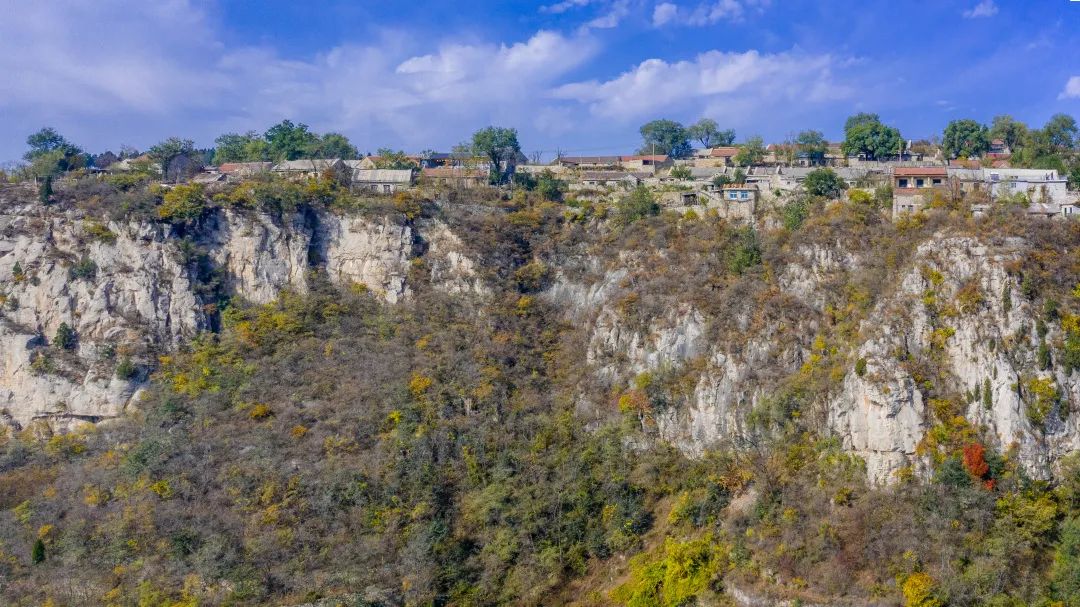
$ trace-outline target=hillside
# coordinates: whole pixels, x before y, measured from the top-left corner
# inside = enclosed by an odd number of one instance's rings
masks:
[[[25,187],[0,188],[0,416],[0,594],[12,605],[358,605],[726,605],[782,598],[827,605],[1080,605],[1080,458],[1080,300],[1080,223],[1037,219],[1005,204],[974,220],[963,201],[941,201],[895,224],[873,200],[825,202],[765,210],[750,224],[730,223],[707,211],[678,213],[634,206],[552,202],[522,191],[509,200],[483,191],[359,198],[318,181],[302,187],[270,182],[221,189],[114,187],[89,182],[66,185],[46,207]]]

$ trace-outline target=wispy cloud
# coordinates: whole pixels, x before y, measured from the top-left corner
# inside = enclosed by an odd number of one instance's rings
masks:
[[[615,0],[605,13],[593,19],[586,24],[586,28],[607,29],[617,27],[630,13],[629,0]]]
[[[983,18],[991,17],[997,14],[999,9],[993,0],[982,0],[972,8],[964,11],[963,16],[968,19]]]
[[[1073,76],[1067,81],[1064,89],[1059,96],[1059,99],[1067,99],[1071,98],[1080,99],[1080,76]]]
[[[552,101],[548,92],[563,81],[568,73],[594,57],[600,45],[587,31],[570,34],[541,30],[517,42],[448,42],[416,52],[418,43],[411,36],[390,34],[361,44],[345,43],[306,59],[287,58],[268,46],[228,47],[198,3],[176,0],[133,5],[119,0],[98,0],[91,11],[45,3],[27,3],[10,12],[0,26],[0,113],[6,118],[0,129],[7,151],[40,124],[52,124],[89,146],[148,145],[146,124],[153,124],[153,137],[182,134],[207,143],[224,130],[262,129],[284,118],[305,121],[318,130],[339,130],[353,137],[361,147],[392,141],[406,145],[456,140],[476,126],[498,121],[536,132],[562,126],[556,119],[563,102]],[[100,50],[100,38],[113,40],[108,53]]]
[[[595,2],[597,0],[562,0],[562,1],[548,5],[541,6],[540,11],[541,13],[560,14],[575,8],[582,7]]]
[[[652,17],[653,25],[657,27],[676,24],[691,26],[700,26],[711,25],[724,21],[736,22],[741,21],[752,11],[762,11],[771,4],[771,0],[711,0],[691,7],[678,5],[672,2],[661,2],[655,6]]]
[[[832,73],[839,63],[829,55],[805,55],[793,53],[763,54],[753,51],[734,53],[711,51],[699,55],[693,60],[670,63],[660,59],[649,59],[615,78],[605,81],[591,81],[567,84],[557,88],[554,93],[555,97],[587,104],[592,115],[624,121],[661,112],[728,102],[735,104],[746,99],[756,99],[762,108],[774,102],[790,103],[793,99],[808,104],[849,97],[852,88],[835,81]]]

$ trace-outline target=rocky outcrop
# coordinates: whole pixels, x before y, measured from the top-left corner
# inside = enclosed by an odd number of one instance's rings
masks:
[[[270,303],[285,289],[306,293],[313,270],[321,270],[334,284],[362,284],[391,304],[412,296],[407,280],[413,258],[424,251],[433,286],[455,294],[484,296],[487,291],[456,236],[439,221],[426,221],[420,229],[385,217],[343,216],[310,210],[281,216],[219,209],[180,233],[167,224],[131,222],[99,223],[74,211],[62,212],[5,201],[0,206],[0,299],[0,423],[21,427],[39,418],[58,428],[79,420],[98,421],[121,414],[137,394],[157,356],[212,326],[214,297],[235,296],[254,303]],[[55,338],[62,323],[74,330],[74,341],[69,348],[59,347]]]
[[[134,395],[143,376],[137,369],[147,352],[159,347],[171,347],[206,328],[208,320],[195,294],[190,274],[162,227],[143,224],[103,226],[67,217],[52,217],[26,208],[0,214],[0,276],[5,281],[0,331],[0,409],[11,423],[21,425],[35,419],[93,421],[118,415]],[[74,341],[65,349],[54,342],[61,324],[74,330]],[[116,369],[122,360],[133,366],[118,379]]]
[[[918,247],[894,279],[887,282],[859,327],[854,343],[831,345],[831,359],[842,375],[823,403],[800,403],[801,408],[818,411],[824,428],[865,461],[868,478],[875,483],[892,482],[898,469],[909,466],[917,473],[928,473],[928,461],[917,449],[936,419],[922,380],[912,370],[911,361],[921,361],[939,374],[937,390],[960,400],[960,412],[975,428],[983,428],[999,451],[1014,449],[1019,460],[1033,476],[1049,476],[1058,458],[1080,447],[1079,416],[1062,414],[1080,399],[1080,379],[1057,366],[1042,371],[1036,361],[1038,308],[1016,295],[1007,306],[1003,293],[1019,286],[1008,270],[1030,245],[1015,237],[988,245],[970,237],[941,234]],[[750,310],[740,311],[732,321],[737,329],[732,339],[710,342],[705,329],[711,321],[701,313],[677,304],[641,328],[618,316],[619,300],[628,294],[618,286],[637,270],[631,262],[585,282],[559,280],[549,289],[548,298],[563,305],[568,317],[585,323],[589,332],[587,357],[597,379],[623,390],[638,373],[702,359],[693,392],[681,401],[654,413],[658,436],[691,455],[738,440],[751,432],[747,418],[760,404],[792,382],[803,381],[820,315],[829,313],[828,300],[865,262],[838,243],[834,246],[804,246],[792,252],[794,261],[777,273],[778,289],[807,312],[803,315],[752,320]],[[1037,423],[1029,413],[1034,397],[1024,386],[1032,380],[1046,380],[1060,395],[1061,403]],[[1050,326],[1046,342],[1061,341],[1060,330]]]

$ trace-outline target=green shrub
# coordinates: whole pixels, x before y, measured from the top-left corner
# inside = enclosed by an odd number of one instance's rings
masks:
[[[162,203],[158,210],[158,214],[161,219],[172,222],[183,222],[197,219],[205,209],[206,200],[203,186],[199,184],[182,184],[174,187],[165,192]]]
[[[806,177],[803,183],[804,187],[809,195],[830,200],[839,198],[847,186],[846,182],[830,169],[826,168],[821,168],[809,172]]]
[[[109,244],[115,243],[117,236],[105,224],[97,222],[89,222],[84,225],[85,230],[90,239]]]
[[[119,379],[126,380],[130,380],[136,377],[138,373],[138,366],[134,364],[130,357],[125,356],[118,363],[115,370],[115,376]]]
[[[96,275],[97,267],[95,262],[88,257],[83,256],[76,264],[70,268],[69,273],[70,278],[74,280],[84,279],[85,280],[92,280]]]
[[[865,375],[867,368],[867,362],[865,358],[859,358],[855,364],[855,372],[857,376],[862,377]]]
[[[44,543],[42,539],[38,538],[33,545],[31,555],[31,560],[33,564],[39,564],[45,561],[46,556]]]
[[[727,563],[726,550],[714,541],[710,534],[699,539],[684,541],[666,539],[661,554],[641,554],[631,559],[629,579],[612,592],[612,598],[618,603],[627,607],[678,607],[699,604],[699,598],[722,591],[721,578]]]
[[[669,173],[670,177],[676,179],[689,179],[692,177],[692,173],[689,167],[684,165],[680,165],[672,168]]]
[[[789,230],[793,231],[798,230],[809,216],[810,212],[810,202],[805,196],[798,196],[785,204],[781,209],[782,221],[784,227]]]
[[[53,345],[58,348],[64,350],[73,350],[77,344],[77,337],[75,331],[66,323],[62,322],[59,326],[53,340]]]
[[[650,191],[645,186],[639,186],[629,194],[621,198],[616,204],[616,218],[619,223],[626,225],[647,217],[659,214],[660,207]]]

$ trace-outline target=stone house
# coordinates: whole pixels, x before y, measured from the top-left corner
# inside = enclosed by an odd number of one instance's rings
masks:
[[[352,171],[351,180],[351,188],[355,191],[367,191],[385,194],[391,194],[408,189],[412,185],[414,173],[412,169],[367,169],[357,168]]]
[[[488,183],[489,173],[487,169],[452,166],[445,167],[421,168],[421,178],[427,183],[438,186],[465,189],[471,189]]]
[[[643,175],[625,171],[587,171],[580,174],[578,178],[570,183],[570,190],[622,187],[627,188],[634,188],[641,184],[642,179],[649,174]]]
[[[1067,179],[1055,170],[1032,169],[994,168],[964,169],[960,168],[950,168],[948,172],[951,178],[958,182],[962,191],[966,193],[977,192],[984,192],[992,199],[1023,194],[1033,203],[1068,204],[1074,199],[1068,190]]]
[[[350,171],[342,159],[301,159],[281,162],[273,166],[272,172],[291,178],[299,179],[315,177],[329,173],[336,175],[339,180],[347,183],[350,177]]]
[[[696,150],[693,160],[694,167],[722,167],[735,165],[733,159],[740,149],[735,146],[722,146],[718,147]]]
[[[623,168],[629,171],[640,172],[647,171],[654,172],[658,169],[668,167],[672,165],[672,159],[666,155],[635,155],[633,156],[620,156],[620,163]]]
[[[218,168],[219,172],[226,175],[230,179],[238,179],[250,177],[263,173],[269,172],[273,168],[273,163],[269,162],[239,162],[237,163],[222,163]]]
[[[893,197],[893,215],[894,219],[902,213],[913,213],[924,207],[926,195],[932,194],[934,190],[944,188],[947,184],[949,179],[947,167],[942,166],[929,166],[925,167],[897,167],[893,169],[892,175]]]

